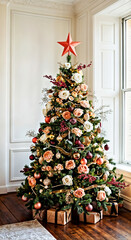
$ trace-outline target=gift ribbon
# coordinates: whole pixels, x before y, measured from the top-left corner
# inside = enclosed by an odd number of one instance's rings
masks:
[[[55,210],[55,224],[57,224],[58,212],[61,211],[63,211],[59,208]],[[65,211],[66,224],[67,222],[67,211],[65,209],[64,213]],[[69,219],[71,212],[68,217],[68,219]]]
[[[102,218],[102,210],[97,210],[99,209],[95,210],[94,211],[99,213],[100,215],[100,221]],[[84,223],[87,223],[86,218],[86,213],[84,211]]]
[[[114,212],[117,216],[118,212],[116,210],[116,208],[114,202],[112,202],[111,211],[111,216]]]

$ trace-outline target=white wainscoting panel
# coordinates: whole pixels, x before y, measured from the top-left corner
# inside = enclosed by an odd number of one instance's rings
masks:
[[[25,135],[28,129],[34,129],[36,132],[39,127],[39,122],[43,121],[42,108],[40,104],[42,95],[41,94],[41,90],[45,87],[50,88],[50,81],[42,76],[46,74],[55,76],[57,72],[59,67],[57,63],[60,59],[63,48],[57,44],[57,41],[66,39],[68,31],[70,31],[71,23],[70,19],[55,17],[50,17],[39,15],[35,15],[28,13],[24,13],[12,11],[11,18],[11,88],[10,92],[11,104],[11,121],[10,125],[11,137],[11,142],[22,142],[29,141]],[[63,62],[66,59],[62,59]]]
[[[25,165],[28,165],[28,167],[30,162],[29,157],[29,155],[30,149],[14,149],[10,150],[10,182],[15,181],[20,181],[24,180],[24,176],[23,173],[20,173],[20,169],[21,171]]]

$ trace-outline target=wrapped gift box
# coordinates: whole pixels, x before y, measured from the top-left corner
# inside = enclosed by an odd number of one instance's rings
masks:
[[[48,210],[47,211],[47,222],[49,223],[53,223],[63,225],[67,224],[70,220],[71,222],[71,209],[65,210],[54,209],[52,208]]]
[[[38,210],[38,213],[36,209],[33,209],[32,212],[33,219],[36,219],[41,221],[46,220],[46,216],[47,210],[46,209],[40,210]]]
[[[94,212],[90,212],[89,215],[85,213],[83,213],[79,214],[79,221],[86,223],[91,223],[95,224],[102,219],[103,219],[103,210],[101,210]]]
[[[109,210],[103,212],[104,216],[118,216],[118,203],[116,202],[110,202],[109,201],[110,205],[107,205],[107,209]]]

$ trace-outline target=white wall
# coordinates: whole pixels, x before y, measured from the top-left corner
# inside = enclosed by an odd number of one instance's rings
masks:
[[[43,121],[44,119],[42,112],[41,100],[42,96],[41,92],[43,87],[49,87],[51,82],[42,76],[48,74],[55,77],[59,67],[58,62],[65,62],[65,57],[61,58],[61,54],[63,49],[57,42],[66,39],[68,32],[72,32],[73,37],[73,25],[74,23],[73,14],[69,6],[64,8],[53,4],[42,8],[40,6],[28,5],[28,1],[26,6],[13,1],[11,4],[0,5],[0,37],[0,64],[0,93],[1,97],[0,106],[1,112],[0,125],[1,129],[0,148],[0,168],[1,172],[0,177],[0,193],[5,193],[9,191],[14,191],[23,179],[23,175],[20,171],[24,165],[29,163],[30,148],[31,140],[25,136],[28,130],[32,129],[36,131],[39,129],[39,123]]]

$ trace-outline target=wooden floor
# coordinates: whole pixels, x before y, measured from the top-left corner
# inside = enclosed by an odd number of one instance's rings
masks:
[[[119,216],[117,217],[106,217],[95,225],[91,224],[87,224],[81,223],[78,225],[73,225],[71,222],[64,226],[60,226],[60,225],[55,226],[54,224],[44,223],[42,225],[58,240],[91,240],[89,239],[96,240],[104,240],[102,239],[115,240],[119,239],[124,240],[129,239],[131,240],[131,212],[128,211],[124,209],[120,209],[119,212]],[[25,207],[23,202],[19,199],[16,197],[16,193],[9,193],[11,194],[4,195],[0,195],[0,225],[9,224],[18,222],[31,220],[32,218],[31,212]]]

